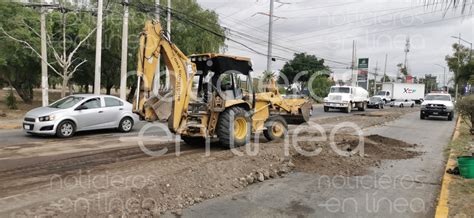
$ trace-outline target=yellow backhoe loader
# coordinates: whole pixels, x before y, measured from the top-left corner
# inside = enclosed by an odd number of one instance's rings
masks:
[[[258,93],[254,90],[251,75],[252,69],[251,60],[247,58],[218,54],[203,54],[186,56],[173,44],[169,41],[162,30],[160,23],[156,21],[147,21],[144,30],[141,34],[137,68],[138,80],[138,91],[134,100],[134,112],[147,121],[167,121],[170,131],[181,136],[184,141],[189,144],[203,144],[207,138],[217,141],[219,145],[227,147],[239,147],[248,143],[252,133],[262,133],[269,141],[284,137],[287,132],[288,124],[300,124],[309,120],[312,105],[308,99],[286,99],[281,96],[273,79],[266,89],[266,92]],[[170,73],[170,90],[160,92],[157,96],[153,93],[154,78],[160,54]]]

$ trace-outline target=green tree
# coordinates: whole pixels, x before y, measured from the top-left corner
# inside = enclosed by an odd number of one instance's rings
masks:
[[[312,89],[315,96],[312,97],[317,99],[314,100],[319,100],[322,98],[326,97],[329,93],[330,87],[336,84],[335,83],[335,82],[326,75],[322,74],[315,77],[315,78],[312,82]]]
[[[380,82],[391,82],[391,80],[389,76],[387,75],[386,75],[382,76],[382,78],[380,80]]]
[[[3,40],[0,44],[0,77],[16,90],[21,99],[26,103],[31,103],[33,100],[33,88],[39,85],[40,65],[40,60],[34,53],[23,45],[18,43],[12,43],[5,34],[0,33],[0,40]],[[32,46],[39,47],[40,42],[34,33],[25,28],[24,20],[30,21],[30,25],[39,28],[39,22],[37,12],[32,9],[22,7],[16,4],[4,3],[0,3],[0,28],[11,35],[28,40]]]
[[[447,55],[445,59],[450,70],[450,71],[454,72],[454,84],[464,84],[468,82],[474,74],[474,60],[470,56],[472,51],[468,48],[462,45],[456,44],[452,44],[453,51],[453,55]]]
[[[290,84],[300,82],[306,84],[313,74],[318,72],[330,69],[324,65],[324,59],[319,59],[313,55],[309,55],[305,53],[297,53],[292,60],[288,61],[283,67],[280,73],[287,77]],[[298,78],[295,77],[302,72],[307,72],[304,74],[300,74],[302,75]],[[280,79],[280,83],[285,82]]]

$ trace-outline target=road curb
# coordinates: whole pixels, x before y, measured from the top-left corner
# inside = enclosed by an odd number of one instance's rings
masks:
[[[435,218],[447,218],[449,214],[448,197],[449,199],[449,189],[448,187],[450,183],[453,178],[449,173],[448,175],[447,170],[456,166],[456,161],[452,158],[453,156],[450,150],[449,152],[449,156],[447,161],[446,166],[442,180],[442,183],[441,190],[435,214]],[[451,141],[453,141],[459,137],[459,130],[461,122],[461,118],[460,120],[459,116],[456,124],[454,133]]]

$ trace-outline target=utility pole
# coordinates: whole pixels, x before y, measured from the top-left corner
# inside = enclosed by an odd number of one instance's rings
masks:
[[[123,18],[122,37],[122,48],[121,60],[120,87],[120,97],[122,100],[126,100],[127,77],[127,73],[128,51],[128,30],[129,8],[129,4],[128,0],[124,0],[122,3],[124,8]]]
[[[384,72],[383,83],[387,82],[386,81],[386,75],[387,65],[388,55],[387,53],[385,57]]]
[[[98,95],[101,91],[101,59],[102,39],[102,22],[103,16],[103,0],[98,0],[97,24],[96,47],[96,58],[95,67],[94,88],[94,94]]]
[[[357,82],[357,74],[355,72],[357,62],[356,55],[356,47],[355,40],[353,40],[353,44],[352,57],[352,65],[351,82],[351,86],[356,86]]]
[[[404,53],[405,51],[404,69],[408,75],[408,65],[407,67],[408,61],[408,54],[410,51],[410,39],[408,36],[406,40],[405,48]],[[405,75],[401,75],[405,77],[405,79],[401,78],[403,79],[401,80],[406,82],[406,77]]]
[[[168,0],[167,9],[167,36],[170,41],[171,41],[171,0]]]
[[[161,69],[160,64],[160,55],[159,53],[156,61],[158,61],[156,70],[155,71],[155,75],[153,79],[153,87],[152,91],[155,96],[158,96],[160,88]],[[155,0],[155,18],[159,23],[160,19],[160,0]]]
[[[171,0],[168,0],[167,3],[167,37],[171,42]],[[170,75],[169,70],[166,66],[165,79],[165,89],[168,90],[170,89]]]
[[[40,24],[41,46],[41,54],[42,58],[41,67],[41,78],[42,100],[42,106],[46,106],[49,105],[49,97],[48,92],[49,88],[48,81],[48,72],[47,59],[46,28],[46,9],[43,7],[41,7],[40,16]]]
[[[378,62],[377,60],[376,64],[374,76],[374,95],[376,95],[377,88],[375,87],[377,87],[376,83],[377,84],[378,68]]]
[[[273,24],[274,6],[274,0],[270,0],[270,5],[269,20],[269,24],[268,41],[268,45],[267,64],[267,71],[270,72],[272,71],[272,44],[273,36],[272,38],[273,30]]]
[[[443,68],[444,72],[443,73],[443,90],[445,86],[447,89],[446,78],[446,67],[439,64],[435,64],[435,66],[439,66],[439,67]],[[447,91],[446,89],[445,91]]]

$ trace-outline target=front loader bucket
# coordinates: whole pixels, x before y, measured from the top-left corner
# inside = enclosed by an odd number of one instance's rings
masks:
[[[312,105],[311,102],[306,102],[300,107],[298,115],[282,115],[287,123],[287,124],[296,125],[302,124],[307,122],[310,120],[311,116]]]

